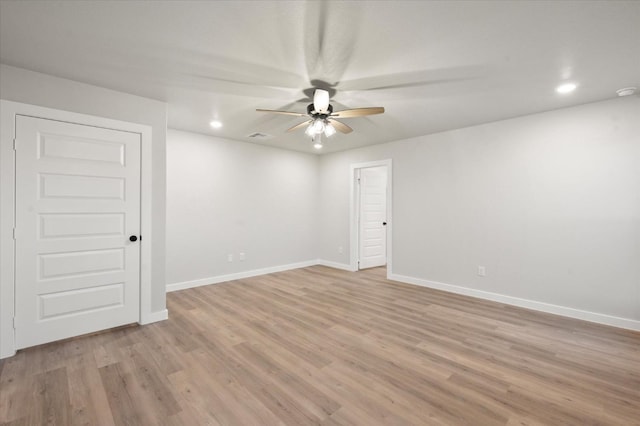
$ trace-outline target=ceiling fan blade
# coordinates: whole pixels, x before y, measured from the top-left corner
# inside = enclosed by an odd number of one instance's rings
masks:
[[[285,131],[287,132],[291,132],[303,127],[304,127],[312,122],[314,120],[308,120],[310,121],[306,121],[293,126],[290,128]]]
[[[340,111],[335,112],[331,114],[331,117],[348,118],[365,116],[384,113],[384,107],[368,107],[366,108],[361,108],[351,109]]]
[[[471,65],[469,66],[464,66],[434,69],[415,71],[361,78],[361,79],[340,82],[337,88],[340,92],[351,91],[362,91],[391,89],[424,86],[458,82],[468,80],[473,80],[487,74],[487,70],[480,66]]]
[[[275,113],[278,114],[296,116],[301,117],[305,117],[308,115],[305,113],[300,113],[285,111],[272,110],[264,109],[256,109],[256,111],[261,112]]]
[[[329,120],[328,118],[328,122],[333,125],[334,128],[342,133],[346,134],[350,133],[354,130],[353,129],[347,125],[339,121],[330,118]]]
[[[307,75],[313,87],[325,88],[334,86],[343,76],[349,65],[360,34],[360,29],[364,14],[363,5],[358,2],[340,2],[309,1],[303,2],[305,10],[303,21],[304,35],[304,53]],[[332,84],[316,85],[313,80],[322,80]]]

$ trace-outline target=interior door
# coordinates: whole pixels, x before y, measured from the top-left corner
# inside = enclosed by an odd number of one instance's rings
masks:
[[[31,117],[16,116],[16,279],[15,283],[16,311],[16,348],[22,348],[139,321],[140,219],[140,134]]]
[[[359,189],[359,269],[362,269],[386,265],[386,205],[387,183],[387,167],[360,168]]]

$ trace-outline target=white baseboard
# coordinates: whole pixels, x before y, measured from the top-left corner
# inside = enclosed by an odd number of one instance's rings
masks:
[[[189,281],[167,284],[166,289],[167,292],[171,292],[201,286],[221,283],[223,282],[241,279],[262,275],[307,267],[318,264],[316,260],[314,260],[301,262],[252,270],[229,274]]]
[[[9,349],[8,348],[0,352],[0,359],[3,359],[11,357],[15,355],[16,353],[16,352],[13,348]]]
[[[331,261],[320,259],[319,258],[316,262],[317,265],[320,265],[329,267],[337,269],[346,270],[346,271],[355,272],[355,270],[349,264],[345,264]]]
[[[640,321],[623,318],[556,305],[488,292],[454,285],[421,279],[397,274],[390,274],[389,279],[401,282],[435,289],[497,302],[577,319],[636,331],[640,331]]]
[[[168,318],[168,311],[169,310],[165,309],[164,310],[153,312],[150,313],[143,318],[141,319],[140,324],[148,324],[165,320],[169,319]]]

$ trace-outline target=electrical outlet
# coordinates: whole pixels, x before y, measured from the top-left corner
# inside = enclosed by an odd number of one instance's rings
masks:
[[[341,254],[342,254],[344,250],[343,251],[343,246],[339,246],[338,249],[338,253]]]
[[[233,254],[228,254],[227,258],[228,262],[233,262]]]
[[[244,252],[240,252],[239,255],[239,261],[244,261],[245,259],[245,254]]]
[[[484,277],[485,275],[486,277],[486,270],[485,266],[478,266],[478,276]]]

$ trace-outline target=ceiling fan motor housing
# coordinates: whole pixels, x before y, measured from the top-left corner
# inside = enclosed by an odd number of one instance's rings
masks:
[[[315,111],[315,108],[313,103],[312,103],[307,106],[307,114],[313,118],[318,118],[325,119],[329,117],[333,111],[333,108],[331,104],[328,105],[327,112],[325,113],[319,113]]]

